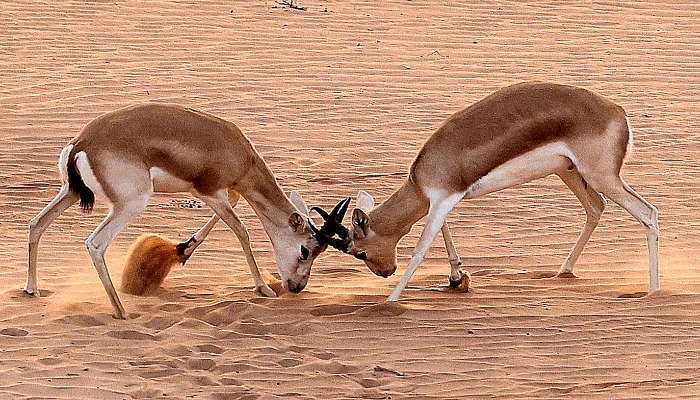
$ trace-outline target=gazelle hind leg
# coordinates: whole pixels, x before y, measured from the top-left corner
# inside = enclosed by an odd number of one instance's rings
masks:
[[[262,277],[260,273],[251,248],[249,235],[246,227],[234,211],[225,192],[221,192],[219,196],[199,196],[229,227],[237,237],[242,247],[255,284],[256,290],[261,294],[268,297],[275,297],[277,296],[273,289],[269,287]]]
[[[426,224],[420,236],[418,243],[415,248],[411,259],[404,274],[394,290],[387,300],[390,302],[397,301],[414,273],[420,266],[426,254],[440,230],[444,225],[446,217],[458,202],[464,197],[464,193],[447,194],[441,191],[435,191],[429,194],[430,202],[430,209],[427,218]]]
[[[125,319],[126,315],[125,311],[112,282],[104,257],[106,251],[109,246],[123,229],[129,225],[133,219],[139,215],[145,208],[150,195],[143,195],[133,198],[126,202],[114,204],[108,215],[93,233],[87,238],[86,245],[96,270],[115,312],[117,318],[121,319]]]
[[[559,276],[564,277],[573,277],[573,273],[574,267],[583,249],[589,240],[598,223],[606,205],[605,199],[586,182],[576,169],[561,172],[557,174],[567,186],[575,195],[584,207],[586,214],[586,221],[583,229],[573,248],[559,270]]]
[[[620,177],[616,177],[598,188],[605,195],[626,210],[642,224],[646,234],[649,256],[649,292],[652,293],[660,290],[658,259],[658,243],[659,237],[658,214],[657,208],[650,203],[637,193],[626,183]]]
[[[69,190],[68,185],[65,185],[52,201],[34,218],[30,222],[28,244],[28,261],[27,280],[23,290],[29,294],[39,296],[37,272],[38,244],[42,235],[53,221],[68,208],[78,200],[79,196]]]
[[[445,243],[446,251],[447,251],[451,269],[449,277],[449,283],[451,287],[458,288],[462,291],[468,291],[470,277],[468,272],[461,270],[462,263],[453,241],[448,225],[446,220],[442,227],[442,233]]]

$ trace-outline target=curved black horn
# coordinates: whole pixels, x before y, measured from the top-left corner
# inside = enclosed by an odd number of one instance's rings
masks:
[[[310,208],[310,211],[315,211],[321,216],[324,221],[324,222],[328,220],[329,216],[329,215],[326,211],[319,207],[315,206],[314,206]]]
[[[337,222],[342,225],[342,221],[346,213],[351,199],[349,197],[338,203],[331,214],[335,217],[336,222]],[[337,213],[336,211],[337,208]]]
[[[342,225],[342,221],[347,211],[350,201],[349,197],[340,201],[329,214],[319,207],[311,207],[311,211],[315,211],[323,218],[324,224],[319,231],[330,237],[337,235],[341,238],[344,239],[349,237],[349,231],[346,227]]]
[[[322,244],[327,244],[334,248],[343,252],[347,253],[349,245],[351,241],[349,234],[345,237],[341,238],[337,238],[330,236],[323,232],[323,226],[321,230],[316,227],[310,219],[308,219],[308,223],[317,241]]]
[[[314,237],[321,243],[326,243],[341,251],[346,252],[351,241],[349,230],[341,224],[344,217],[351,199],[349,197],[338,202],[330,214],[319,207],[312,207],[310,211],[315,211],[323,218],[324,223],[321,229],[316,228],[310,220],[308,221],[311,228],[314,233]],[[335,237],[337,234],[338,238]]]

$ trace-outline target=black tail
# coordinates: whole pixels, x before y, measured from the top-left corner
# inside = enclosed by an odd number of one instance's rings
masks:
[[[70,191],[80,196],[80,205],[84,212],[88,213],[92,211],[95,200],[95,196],[91,189],[86,186],[76,167],[74,154],[70,154],[68,158],[67,168],[68,176],[68,183]]]

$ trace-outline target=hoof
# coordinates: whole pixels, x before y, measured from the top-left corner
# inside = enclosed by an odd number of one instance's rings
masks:
[[[257,286],[255,290],[261,295],[265,297],[277,297],[277,293],[269,286],[267,285],[263,285],[265,286]]]
[[[461,275],[459,280],[453,280],[450,276],[449,281],[450,287],[455,288],[458,292],[465,293],[469,291],[470,278],[469,274],[462,271],[460,271]]]
[[[38,289],[32,290],[30,290],[26,288],[22,288],[22,291],[26,294],[33,297],[41,297]]]
[[[559,278],[568,279],[572,279],[579,278],[572,272],[561,272],[557,274],[558,279]]]

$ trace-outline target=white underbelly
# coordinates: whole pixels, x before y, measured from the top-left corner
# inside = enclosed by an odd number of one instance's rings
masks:
[[[564,170],[576,161],[570,149],[563,142],[556,142],[542,146],[508,161],[495,168],[471,185],[466,192],[465,199],[474,198],[521,184]]]
[[[157,167],[152,167],[150,170],[151,179],[153,183],[154,192],[167,193],[189,192],[192,191],[193,187],[192,183],[181,179]]]

